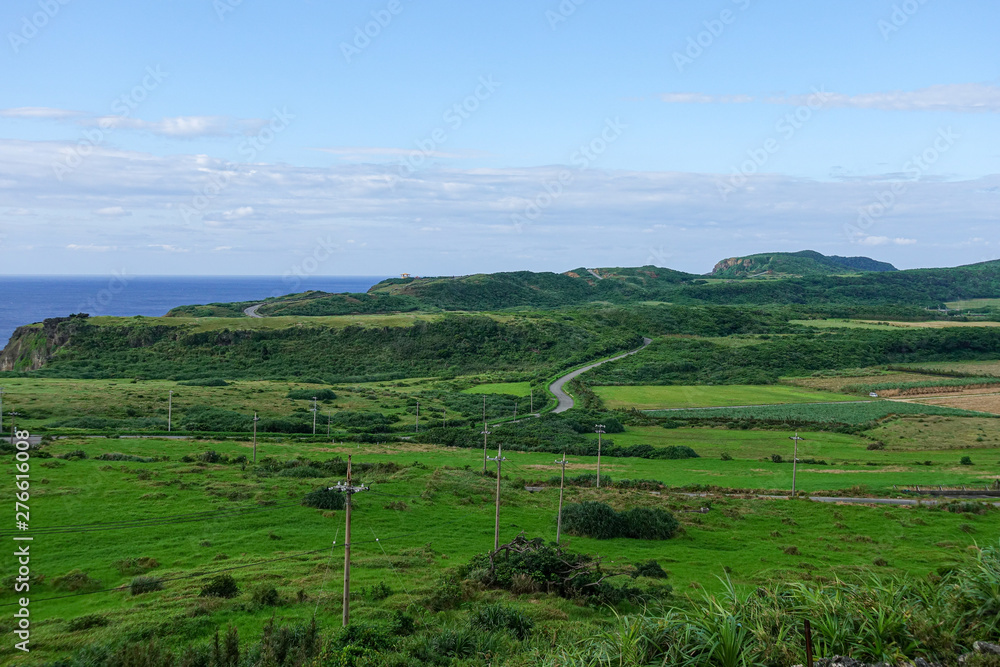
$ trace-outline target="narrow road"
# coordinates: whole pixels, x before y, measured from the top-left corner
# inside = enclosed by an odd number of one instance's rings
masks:
[[[257,313],[257,309],[264,304],[257,304],[252,306],[245,309],[244,313],[247,317],[254,318],[263,318],[263,316]]]
[[[591,269],[586,269],[592,276],[599,280],[603,280],[603,278],[598,274],[597,274],[595,270]]]
[[[576,370],[556,380],[549,386],[549,390],[555,395],[558,401],[558,405],[552,412],[559,413],[565,412],[572,408],[574,404],[573,400],[564,390],[564,386],[570,381],[582,374],[598,366],[630,356],[644,349],[652,343],[652,339],[644,337],[642,346],[636,349],[609,359],[596,362]]]

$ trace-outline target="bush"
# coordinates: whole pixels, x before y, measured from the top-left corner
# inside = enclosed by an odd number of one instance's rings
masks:
[[[530,617],[501,603],[496,603],[482,606],[470,615],[469,624],[472,629],[488,632],[496,632],[507,631],[520,640],[526,639],[533,632],[534,622]]]
[[[155,462],[155,458],[127,455],[120,453],[114,452],[112,453],[105,453],[95,458],[95,460],[110,461],[140,462],[144,463]]]
[[[251,602],[260,606],[278,606],[280,603],[280,597],[275,587],[264,584],[260,584],[254,588],[251,594]]]
[[[463,601],[464,595],[461,587],[459,583],[456,579],[449,577],[441,578],[430,594],[425,600],[425,605],[434,611],[439,611],[456,608]]]
[[[68,632],[76,632],[86,630],[97,627],[105,627],[111,623],[105,616],[94,614],[90,614],[75,618],[67,622],[66,628]]]
[[[302,504],[309,507],[326,510],[342,510],[345,506],[345,497],[343,493],[326,488],[320,488],[305,495],[303,499]]]
[[[123,575],[141,573],[155,568],[159,566],[158,562],[155,558],[143,557],[138,558],[132,557],[128,557],[117,560],[111,565]]]
[[[66,574],[53,579],[53,584],[56,589],[63,591],[90,591],[100,589],[101,585],[101,581],[92,578],[86,573],[78,569],[74,569]]]
[[[778,454],[772,454],[770,458],[773,463],[782,463],[783,459],[782,455]]]
[[[973,465],[973,463],[971,457],[967,456],[963,456],[960,460],[960,465],[964,465],[969,466]]]
[[[620,513],[603,503],[592,501],[586,501],[582,503],[568,505],[563,512],[563,526],[567,533],[599,539],[609,539],[621,537],[636,539],[658,540],[669,539],[678,531],[679,524],[675,517],[668,511],[658,508],[634,508]]]
[[[373,601],[380,601],[385,599],[392,595],[393,591],[385,582],[380,582],[374,585],[370,588],[366,587],[362,588],[361,595]]]
[[[635,571],[630,575],[634,578],[642,577],[659,578],[667,578],[667,574],[656,560],[650,560],[643,563],[636,565]]]
[[[315,397],[317,400],[324,401],[336,399],[336,394],[331,390],[327,388],[321,389],[298,389],[290,390],[285,397],[296,400],[311,400]]]
[[[187,386],[199,386],[210,387],[229,386],[230,383],[223,379],[219,378],[204,378],[200,379],[195,379],[177,382],[178,385]]]
[[[163,588],[161,580],[159,578],[151,576],[136,576],[129,584],[130,594],[134,596],[160,590]]]
[[[87,459],[88,457],[85,451],[81,450],[75,450],[64,454],[57,457],[65,460],[76,460]]]
[[[200,593],[201,597],[233,598],[239,594],[239,589],[235,579],[230,575],[224,574],[216,577],[204,585]]]
[[[732,455],[731,455],[727,452],[722,452],[720,457],[722,461],[732,461],[733,459]]]
[[[648,540],[664,540],[673,537],[679,527],[679,523],[673,515],[667,511],[659,508],[653,508],[637,507],[620,514],[623,525],[623,536],[628,538]]]

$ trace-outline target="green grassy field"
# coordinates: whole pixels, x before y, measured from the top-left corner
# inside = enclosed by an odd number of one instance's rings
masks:
[[[895,415],[945,415],[975,417],[983,417],[985,413],[979,413],[942,407],[887,400],[875,400],[858,402],[772,405],[755,407],[699,408],[677,410],[662,410],[648,412],[652,416],[678,419],[747,420],[758,420],[804,422],[836,424],[864,425]]]
[[[462,391],[462,393],[479,395],[500,394],[504,394],[522,397],[528,397],[531,392],[531,386],[529,382],[506,382],[504,383],[494,383],[480,384]]]
[[[211,449],[230,456],[249,453],[249,442],[70,439],[47,447],[55,455],[83,448],[88,460],[34,459],[32,492],[33,528],[174,517],[166,522],[112,531],[39,534],[32,546],[32,571],[46,579],[34,588],[33,627],[38,659],[110,637],[139,639],[153,632],[172,645],[209,638],[216,628],[237,622],[244,636],[255,634],[275,612],[285,621],[316,617],[325,628],[339,625],[344,513],[309,509],[296,504],[303,494],[336,479],[257,476],[252,465],[183,463],[179,458]],[[567,502],[598,498],[618,508],[642,505],[673,509],[685,528],[681,536],[665,542],[565,538],[570,548],[603,555],[610,570],[653,558],[663,564],[679,596],[719,589],[724,566],[738,583],[850,576],[868,569],[877,557],[889,562],[885,570],[921,575],[959,559],[974,542],[990,534],[994,517],[954,514],[922,508],[879,508],[717,497],[711,499],[633,491],[571,488],[567,489]],[[352,607],[355,620],[385,618],[391,609],[413,608],[423,623],[447,623],[454,613],[422,611],[421,600],[435,588],[444,572],[492,546],[494,481],[476,474],[479,458],[475,452],[401,444],[339,448],[288,442],[261,446],[260,457],[326,459],[351,453],[356,462],[395,461],[406,468],[367,477],[371,490],[356,496],[353,530]],[[745,479],[756,485],[778,488],[790,481],[790,466],[755,460],[790,443],[779,434],[641,428],[615,438],[664,444],[690,443],[705,457],[688,461],[603,460],[602,474],[660,479],[672,484],[729,484]],[[557,488],[530,495],[522,482],[549,478],[558,472],[550,454],[511,454],[504,470],[501,540],[506,541],[521,533],[553,539]],[[101,592],[45,602],[45,598],[72,594],[55,586],[55,579],[74,570],[84,571],[98,589],[120,587],[132,579],[115,569],[116,560],[151,557],[159,564],[150,573],[168,579],[162,591],[134,597],[122,591]],[[512,598],[549,633],[571,623],[589,624],[612,617],[610,611],[535,593]],[[804,433],[807,454],[891,462],[914,457],[912,452],[869,452],[859,437]],[[901,471],[847,465],[841,475],[803,464],[799,477],[801,489],[846,488],[857,483],[900,480]],[[204,599],[197,594],[210,572],[231,568],[243,592],[232,600]],[[261,582],[277,587],[283,601],[278,608],[251,605],[248,591]],[[92,613],[108,616],[111,626],[70,633],[66,622]],[[106,462],[93,457],[109,452],[171,458],[157,463]],[[387,600],[375,601],[362,591],[382,581],[392,590]],[[593,470],[595,459],[573,460],[569,474]],[[936,479],[983,471],[953,470],[943,460]],[[185,522],[181,514],[210,511],[208,519]],[[472,590],[472,600],[494,600],[498,593]],[[733,452],[734,461],[720,461],[715,454],[725,448]],[[685,513],[710,504],[708,514]],[[10,644],[0,647],[0,656],[11,656]],[[6,587],[0,604],[14,599]],[[980,453],[1000,459],[996,448]],[[241,507],[259,511],[234,514]]]
[[[786,386],[762,386],[727,385],[723,386],[598,386],[591,388],[609,409],[633,408],[643,410],[685,408],[742,406],[820,402],[832,402],[856,400],[839,394]]]

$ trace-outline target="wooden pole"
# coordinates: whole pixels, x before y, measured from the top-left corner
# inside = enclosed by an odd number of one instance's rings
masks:
[[[602,436],[605,431],[605,425],[599,424],[595,427],[597,433],[599,437],[598,447],[597,470],[597,481],[596,486],[599,490],[600,486],[600,476],[601,456]]]
[[[343,606],[343,610],[342,623],[345,628],[349,623],[350,595],[350,561],[351,539],[351,503],[352,493],[350,492],[351,482],[351,456],[348,455],[346,484],[348,488],[345,501],[345,538]]]
[[[253,463],[256,463],[257,443],[257,422],[260,420],[256,412],[253,419]]]
[[[811,630],[811,625],[809,620],[805,620],[804,625],[804,629],[806,645],[806,667],[813,667],[814,664],[813,659],[813,648]]]

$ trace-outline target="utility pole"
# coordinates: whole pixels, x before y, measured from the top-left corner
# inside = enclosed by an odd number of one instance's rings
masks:
[[[601,424],[597,424],[595,427],[595,431],[598,435],[598,446],[597,469],[597,480],[596,487],[600,489],[600,473],[601,457],[602,435],[607,432],[605,430],[605,425]]]
[[[328,415],[328,430],[327,437],[329,438],[331,435],[332,415],[332,412]]]
[[[557,528],[556,543],[558,547],[560,542],[562,513],[564,489],[565,477],[565,468],[567,463],[565,451],[561,460],[555,461],[556,464],[561,465],[562,470],[560,487],[559,508],[557,519]]]
[[[343,604],[342,624],[345,628],[349,623],[350,593],[350,560],[351,538],[351,511],[353,494],[368,490],[369,487],[362,485],[356,486],[352,485],[351,472],[351,458],[349,454],[347,464],[346,483],[340,483],[336,486],[329,489],[345,493],[345,546]]]
[[[173,390],[169,390],[168,395],[168,432],[171,432],[172,428],[172,398]]]
[[[312,397],[313,405],[312,409],[313,415],[313,421],[312,434],[315,435],[316,433],[317,409],[318,411],[317,404],[317,397]]]
[[[500,502],[500,492],[501,470],[502,462],[506,460],[502,455],[502,443],[498,447],[498,453],[497,457],[489,457],[489,460],[497,462],[496,493],[495,526],[495,532],[494,553],[499,549],[499,524]]]
[[[798,442],[805,439],[800,437],[796,431],[795,437],[789,437],[794,440],[793,459],[792,489],[791,493],[794,498],[796,491],[797,454],[797,448]]]
[[[487,452],[487,436],[491,433],[488,429],[488,425],[484,421],[484,429],[482,433],[484,437],[483,464],[483,471],[485,474],[488,459]]]
[[[529,414],[533,414],[533,388],[529,388]]]
[[[514,410],[514,421],[515,425],[517,421],[517,409],[518,405],[517,401],[515,401]]]
[[[257,423],[260,419],[255,411],[253,421],[253,463],[256,463],[257,443]]]

